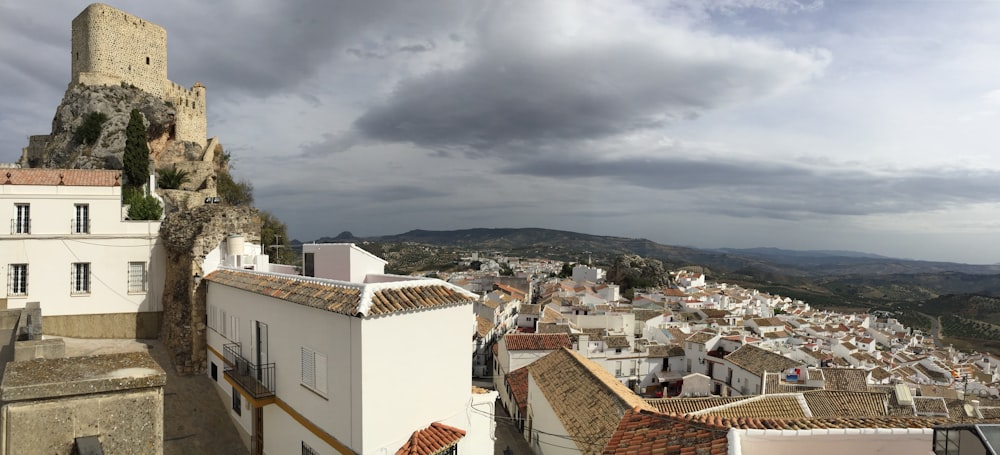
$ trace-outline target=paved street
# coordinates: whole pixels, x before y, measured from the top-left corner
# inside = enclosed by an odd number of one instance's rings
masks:
[[[495,455],[524,455],[532,453],[528,444],[503,408],[501,402],[497,399],[495,416],[496,424],[496,434]],[[510,451],[505,452],[506,448]]]

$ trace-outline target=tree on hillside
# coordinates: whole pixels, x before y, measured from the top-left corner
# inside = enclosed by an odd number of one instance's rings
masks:
[[[232,205],[251,205],[253,202],[253,185],[248,181],[243,180],[236,182],[228,172],[223,170],[218,172],[216,189],[219,197],[226,203]]]
[[[564,262],[558,275],[559,278],[567,278],[572,276],[573,272],[574,263]]]
[[[295,259],[295,254],[290,248],[286,224],[269,212],[262,210],[258,213],[261,221],[261,238],[265,253],[271,255],[272,263],[287,264],[292,264]]]
[[[126,128],[126,140],[123,160],[125,179],[125,185],[135,188],[142,187],[149,179],[149,152],[145,125],[142,114],[134,108],[131,112],[129,122]]]

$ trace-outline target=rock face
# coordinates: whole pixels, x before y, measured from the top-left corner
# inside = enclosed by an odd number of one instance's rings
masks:
[[[646,259],[636,255],[624,255],[617,257],[607,274],[607,281],[620,284],[623,290],[630,290],[634,288],[660,287],[667,284],[669,276],[660,260],[652,259]]]
[[[170,104],[157,97],[131,86],[93,86],[75,85],[68,89],[53,118],[51,134],[31,137],[21,160],[22,166],[51,168],[122,169],[122,160],[125,143],[125,132],[131,110],[138,109],[145,119],[152,160],[156,163],[157,168],[183,161],[200,161],[204,153],[203,148],[195,142],[175,141],[176,109]],[[107,116],[97,141],[93,145],[78,144],[74,137],[86,114],[99,111]]]
[[[244,234],[249,242],[260,242],[260,221],[256,208],[238,206],[204,205],[187,211],[168,214],[160,229],[160,237],[164,244],[167,258],[166,275],[163,298],[163,324],[160,336],[171,355],[175,369],[181,374],[202,374],[207,367],[206,346],[206,307],[207,283],[199,280],[206,275],[202,267],[208,253],[219,247],[229,234]]]

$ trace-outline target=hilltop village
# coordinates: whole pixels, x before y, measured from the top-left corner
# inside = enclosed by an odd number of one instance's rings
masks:
[[[806,302],[707,280],[703,274],[682,270],[670,273],[667,286],[623,290],[598,267],[568,265],[552,260],[468,257],[480,270],[433,277],[386,274],[387,261],[352,243],[303,244],[300,265],[274,263],[263,244],[260,214],[250,206],[220,200],[217,184],[226,167],[218,138],[207,138],[205,86],[182,87],[166,78],[166,31],[157,25],[107,5],[93,3],[72,21],[72,78],[50,134],[31,136],[20,161],[0,168],[0,214],[8,214],[10,230],[0,233],[0,253],[7,278],[0,323],[5,332],[0,383],[0,453],[189,454],[169,444],[183,439],[214,440],[231,426],[242,442],[210,453],[291,454],[643,454],[956,453],[955,447],[986,449],[991,425],[1000,422],[998,357],[940,347],[934,336],[904,326],[887,314],[844,314],[815,310]],[[146,126],[151,168],[189,172],[190,180],[168,189],[153,173],[147,183],[123,179],[126,112]],[[165,392],[169,370],[205,385],[210,394],[173,407],[225,415],[215,427],[188,423],[189,435],[166,435],[165,422],[177,394]],[[81,353],[69,348],[74,338],[160,339],[168,360],[156,362],[148,352]],[[142,191],[165,209],[151,220],[130,217],[125,190]],[[74,133],[98,113],[107,117],[92,140],[81,142]]]

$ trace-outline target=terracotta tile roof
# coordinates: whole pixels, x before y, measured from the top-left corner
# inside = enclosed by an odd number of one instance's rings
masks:
[[[572,333],[572,329],[569,325],[564,323],[544,322],[539,321],[535,333],[547,334],[560,333],[568,335]]]
[[[927,397],[942,397],[950,399],[956,399],[960,397],[957,390],[947,387],[929,384],[918,384],[919,395]]]
[[[617,427],[626,410],[637,408],[653,411],[652,407],[615,378],[612,374],[599,365],[567,349],[561,349],[547,355],[528,366],[530,376],[537,386],[546,400],[582,454],[600,454]]]
[[[753,345],[745,344],[733,352],[723,357],[735,365],[762,378],[764,371],[773,372],[781,372],[790,368],[803,365],[802,364],[776,353],[771,352]]]
[[[692,422],[741,429],[768,429],[791,430],[866,428],[932,428],[937,425],[955,424],[960,423],[961,419],[938,417],[857,417],[845,416],[837,418],[776,419],[770,418],[728,418],[711,415],[693,415],[689,414],[682,417]],[[992,420],[981,420],[976,423],[996,423]]]
[[[410,438],[396,453],[396,455],[436,455],[453,446],[467,433],[465,431],[450,426],[435,422],[428,427],[422,430],[415,431]]]
[[[867,377],[868,375],[867,370],[851,368],[822,368],[824,379],[824,388],[827,390],[834,390],[864,392],[868,391]]]
[[[520,304],[518,307],[518,314],[535,315],[539,315],[541,311],[541,306],[537,304]]]
[[[633,409],[626,412],[603,451],[603,455],[624,455],[675,454],[724,455],[728,453],[727,429],[718,427],[714,428],[703,425],[696,425],[681,417],[668,416],[645,410]]]
[[[984,419],[1000,419],[1000,407],[980,407],[979,410],[980,413]]]
[[[685,354],[683,347],[675,344],[668,345],[650,344],[647,348],[647,356],[653,358],[663,358],[684,356]]]
[[[121,171],[115,170],[67,169],[17,168],[0,169],[0,185],[55,185],[77,186],[108,187],[121,186]]]
[[[356,317],[366,317],[386,315],[406,311],[472,303],[476,298],[474,294],[439,280],[407,280],[396,282],[365,284],[287,275],[232,269],[219,269],[203,278],[211,282],[315,308]]]
[[[685,398],[665,398],[647,399],[646,401],[660,412],[666,414],[686,414],[737,402],[751,398],[751,396],[736,396],[734,397]]]
[[[709,414],[721,417],[732,418],[749,417],[791,419],[805,418],[809,417],[806,410],[807,404],[800,394],[777,394],[775,395],[759,395],[737,402],[699,411],[695,414]]]
[[[717,334],[709,332],[697,332],[687,337],[685,341],[696,343],[704,344],[714,338]]]
[[[663,309],[647,309],[635,308],[631,310],[635,315],[635,321],[647,321],[651,319],[655,318],[663,314]]]
[[[477,315],[476,317],[477,327],[477,335],[481,338],[485,338],[495,326],[490,321]]]
[[[605,336],[604,341],[608,348],[626,348],[631,347],[627,336],[623,335],[614,335],[612,336]]]
[[[565,334],[532,334],[510,333],[504,336],[507,351],[542,350],[556,350],[564,347],[569,349],[572,345],[569,336]]]
[[[524,366],[506,375],[504,379],[508,386],[511,394],[522,418],[526,418],[526,413],[528,389],[528,368]]]
[[[808,404],[813,417],[822,418],[833,418],[842,416],[863,417],[878,417],[887,415],[886,404],[887,394],[875,392],[856,392],[820,390],[806,392],[802,394]]]
[[[769,372],[765,374],[764,382],[764,386],[762,390],[762,394],[787,393],[794,393],[820,389],[820,387],[810,386],[803,384],[788,383],[782,380],[784,373],[771,373]]]
[[[888,378],[892,376],[890,372],[880,367],[878,367],[871,370],[870,371],[872,378],[877,381],[881,381]]]
[[[949,411],[944,398],[938,397],[913,397],[915,411],[918,416],[924,415],[933,416],[938,415],[948,417],[949,415]]]

